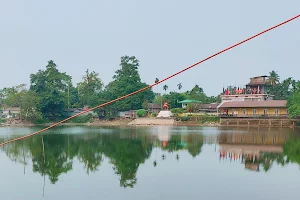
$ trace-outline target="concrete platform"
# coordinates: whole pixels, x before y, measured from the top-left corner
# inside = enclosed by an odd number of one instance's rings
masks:
[[[138,118],[134,120],[127,125],[174,125],[175,121],[173,118]]]
[[[157,118],[169,118],[173,116],[172,112],[168,110],[164,111],[160,111],[158,115],[157,114]]]

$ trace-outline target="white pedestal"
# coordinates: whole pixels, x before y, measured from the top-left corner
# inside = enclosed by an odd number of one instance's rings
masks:
[[[158,115],[157,114],[157,118],[163,117],[166,118],[171,117],[174,115],[170,112],[172,111],[165,110],[167,111],[160,111]]]

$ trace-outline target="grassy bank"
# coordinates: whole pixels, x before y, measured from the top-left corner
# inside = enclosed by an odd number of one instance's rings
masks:
[[[184,122],[188,122],[188,121],[192,122],[207,123],[207,122],[218,123],[220,122],[220,118],[217,116],[208,115],[204,115],[202,116],[178,116],[174,119],[177,121]]]

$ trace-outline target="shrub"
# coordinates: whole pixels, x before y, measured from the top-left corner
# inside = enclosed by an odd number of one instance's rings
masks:
[[[181,116],[181,121],[189,121],[190,119],[190,117],[186,116],[182,117]]]
[[[157,117],[158,114],[156,113],[152,113],[152,117]]]
[[[92,122],[93,116],[90,114],[86,115],[83,115],[76,117],[71,120],[71,122],[76,123],[83,123]]]
[[[138,117],[143,117],[147,115],[147,111],[143,109],[139,109],[141,110],[138,110],[136,114],[137,114]]]
[[[172,108],[170,111],[174,114],[178,114],[186,112],[181,108]]]
[[[0,118],[0,124],[3,123],[5,123],[7,121],[5,120],[6,119]]]

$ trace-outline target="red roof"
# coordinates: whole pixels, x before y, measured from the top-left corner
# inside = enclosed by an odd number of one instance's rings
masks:
[[[255,108],[259,107],[266,108],[268,107],[273,108],[273,107],[280,108],[280,107],[285,108],[286,106],[287,101],[285,100],[267,100],[265,101],[241,101],[225,102],[219,107],[222,108]]]

